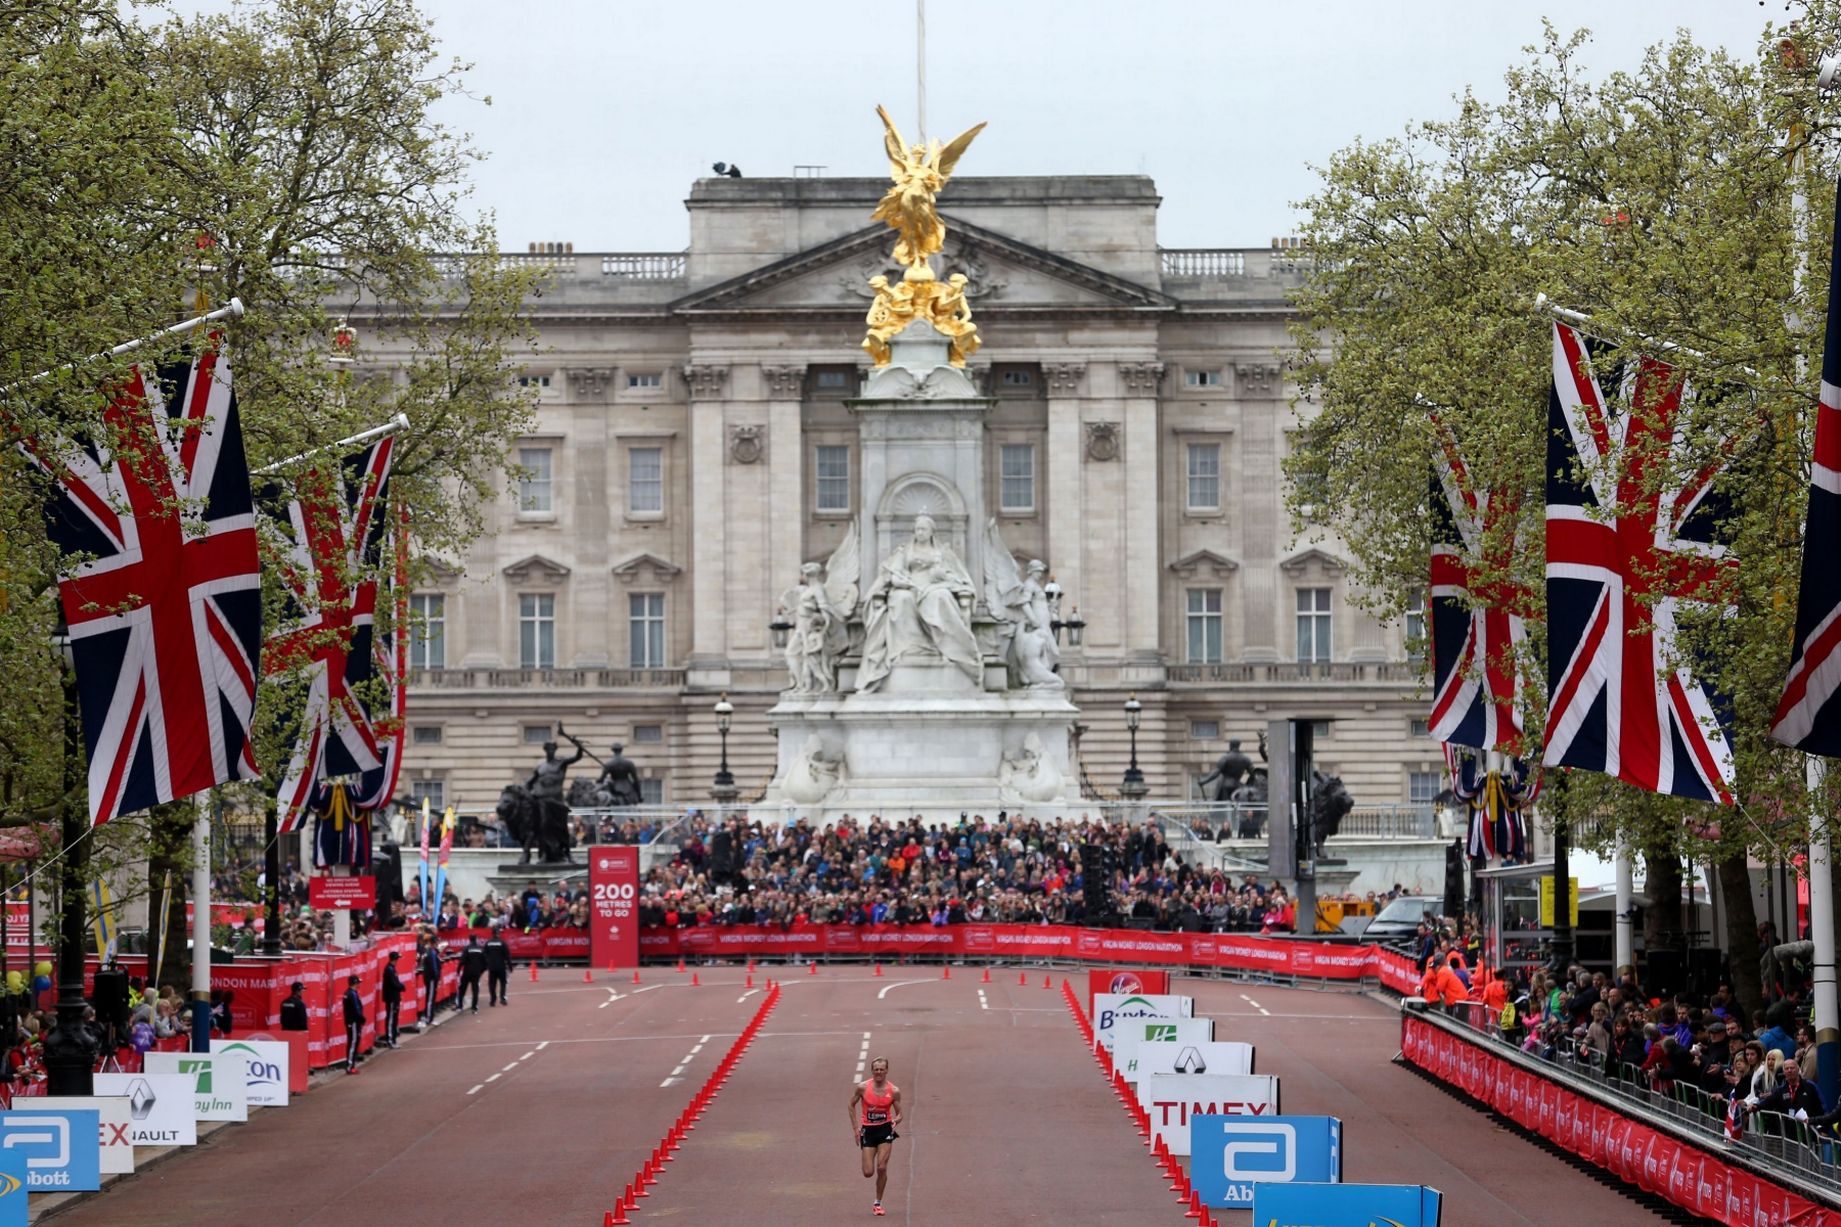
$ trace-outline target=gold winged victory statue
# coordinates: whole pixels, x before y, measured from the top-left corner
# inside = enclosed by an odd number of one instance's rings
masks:
[[[890,362],[889,340],[917,319],[924,319],[950,338],[951,364],[962,367],[981,344],[965,295],[966,277],[956,273],[943,284],[937,280],[927,258],[942,249],[946,229],[934,203],[971,142],[986,125],[982,122],[947,144],[907,145],[884,107],[878,106],[893,183],[871,216],[886,223],[900,235],[892,257],[906,269],[900,284],[891,287],[881,275],[870,280],[877,297],[866,319],[869,326],[863,345],[879,367]]]

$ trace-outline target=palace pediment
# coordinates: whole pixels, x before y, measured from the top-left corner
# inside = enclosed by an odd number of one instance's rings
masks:
[[[939,278],[965,273],[975,313],[994,315],[1043,309],[1061,312],[1138,312],[1175,309],[1175,301],[1159,291],[943,214],[948,230],[944,250],[931,260]],[[866,313],[873,296],[867,281],[878,273],[898,281],[902,271],[890,255],[895,236],[886,226],[873,225],[674,301],[670,311],[681,315]]]

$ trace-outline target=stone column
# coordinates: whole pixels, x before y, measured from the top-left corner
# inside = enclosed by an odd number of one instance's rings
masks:
[[[1294,646],[1280,636],[1294,630],[1280,602],[1290,588],[1279,583],[1277,562],[1290,530],[1283,505],[1279,444],[1281,425],[1280,407],[1272,402],[1278,383],[1278,367],[1271,362],[1235,362],[1235,394],[1242,406],[1241,422],[1240,471],[1235,478],[1241,517],[1243,562],[1238,588],[1241,602],[1242,660],[1259,663],[1275,662],[1289,656]]]
[[[807,517],[803,497],[804,449],[802,433],[802,404],[805,375],[804,365],[762,365],[762,375],[769,400],[767,407],[769,481],[768,544],[767,604],[758,612],[763,623],[771,619],[773,604],[779,593],[796,583],[805,551],[804,528]]]
[[[725,676],[707,679],[715,685],[726,683],[727,655],[727,568],[724,401],[722,395],[729,371],[727,366],[692,363],[682,368],[690,396],[689,415],[688,480],[691,493],[691,583],[692,649],[688,667],[694,671],[715,671]]]
[[[1079,388],[1086,368],[1084,362],[1046,363],[1042,368],[1046,384],[1048,433],[1046,453],[1047,533],[1047,562],[1066,595],[1062,617],[1070,615],[1073,605],[1088,604],[1083,585],[1086,573],[1082,556],[1086,536],[1084,528],[1084,456]]]
[[[1119,363],[1123,394],[1125,546],[1119,568],[1123,591],[1128,594],[1123,629],[1123,646],[1127,654],[1153,660],[1160,655],[1160,615],[1159,514],[1160,456],[1158,389],[1165,366],[1157,361]]]
[[[566,445],[570,454],[559,468],[570,475],[570,487],[559,492],[567,526],[563,538],[575,573],[567,613],[570,623],[570,666],[608,668],[613,660],[611,638],[615,624],[611,606],[610,544],[613,530],[606,492],[610,452],[605,394],[613,372],[607,368],[571,368],[566,371],[571,403]]]

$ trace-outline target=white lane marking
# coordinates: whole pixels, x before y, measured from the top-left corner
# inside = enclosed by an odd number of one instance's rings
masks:
[[[536,1050],[541,1051],[549,1045],[550,1041],[544,1041],[536,1044]]]
[[[689,1062],[681,1063],[672,1070],[672,1076],[676,1076],[681,1075]]]
[[[866,1031],[862,1033],[862,1038],[866,1041],[871,1038],[871,1032]]]
[[[885,999],[889,992],[895,988],[915,984],[935,982],[931,979],[913,980],[892,982],[884,987],[878,994],[878,1000]]]
[[[518,1059],[521,1061],[527,1060],[536,1054],[534,1049],[525,1053]]]
[[[989,1010],[990,1006],[984,990],[980,989],[977,994],[978,996],[981,1010]]]
[[[738,1004],[744,1003],[749,997],[761,991],[758,989],[752,989],[746,991],[736,999]]]
[[[503,1075],[499,1073],[490,1076],[485,1080],[488,1084],[496,1081]]]
[[[700,1042],[690,1048],[690,1053],[693,1055],[701,1051],[704,1046],[704,1042]]]
[[[667,1077],[659,1084],[661,1088],[668,1088],[679,1080],[674,1077]]]
[[[517,1063],[516,1062],[506,1065],[501,1072],[513,1072],[517,1067]]]
[[[473,1087],[466,1092],[467,1095],[473,1095],[484,1089],[484,1085],[480,1084]]]
[[[714,1037],[712,1035],[707,1034],[700,1036],[699,1045],[706,1044]]]

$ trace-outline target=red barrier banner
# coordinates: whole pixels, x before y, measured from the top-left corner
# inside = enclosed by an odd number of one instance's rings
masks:
[[[591,919],[590,937],[593,965],[598,968],[637,967],[639,954],[638,891],[638,848],[630,846],[596,846],[590,850],[590,870],[589,875]]]
[[[1406,1014],[1402,1023],[1402,1050],[1407,1060],[1603,1169],[1690,1212],[1733,1227],[1754,1227],[1758,1224],[1796,1224],[1800,1227],[1841,1227],[1841,1212],[1812,1202],[1708,1150],[1637,1121],[1417,1016]]]

